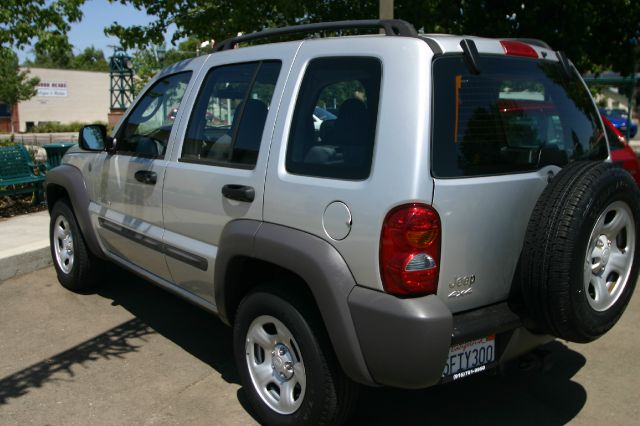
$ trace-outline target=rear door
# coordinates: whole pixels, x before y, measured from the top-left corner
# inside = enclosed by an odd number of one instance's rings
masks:
[[[268,166],[263,221],[281,224],[320,237],[336,248],[349,266],[358,284],[382,290],[379,270],[380,225],[389,210],[399,204],[413,202],[431,202],[433,188],[428,166],[416,170],[415,164],[426,164],[428,117],[430,92],[424,76],[428,75],[432,53],[427,44],[416,38],[373,36],[374,37],[332,38],[305,41],[299,50],[288,81],[274,134]],[[314,115],[322,119],[316,130]],[[320,117],[322,110],[331,112]]]
[[[462,57],[451,56],[435,59],[433,66],[434,102],[432,144],[432,173],[435,177],[434,206],[442,219],[442,253],[438,295],[456,312],[505,300],[509,295],[529,218],[537,200],[551,177],[570,161],[585,159],[605,159],[609,153],[595,106],[579,77],[566,78],[557,62],[503,56],[481,57],[480,74],[470,73]]]
[[[213,289],[214,267],[221,233],[228,221],[239,219],[262,220],[263,192],[271,136],[285,78],[295,53],[296,44],[287,47],[247,48],[212,55],[206,63],[198,84],[200,88],[189,100],[190,115],[179,137],[179,143],[172,155],[174,159],[167,167],[163,195],[164,200],[163,209],[166,230],[164,241],[167,248],[167,261],[174,283],[214,304]]]

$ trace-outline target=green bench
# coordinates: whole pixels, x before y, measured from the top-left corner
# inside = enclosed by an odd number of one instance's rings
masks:
[[[36,166],[33,162],[28,152],[24,146],[20,145],[13,145],[15,146],[0,147],[0,196],[32,193],[36,193],[36,202],[43,202],[43,184],[45,179],[44,170],[47,168],[42,165]]]
[[[62,158],[68,149],[69,149],[77,143],[67,142],[62,143],[48,144],[42,145],[47,154],[47,169],[50,170],[60,165]]]

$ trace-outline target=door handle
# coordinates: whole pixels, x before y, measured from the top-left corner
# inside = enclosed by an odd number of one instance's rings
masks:
[[[136,172],[135,172],[134,176],[136,180],[142,183],[148,184],[155,185],[157,181],[157,175],[155,172],[144,170],[140,170]]]
[[[238,201],[251,202],[255,199],[255,192],[253,187],[243,185],[231,184],[227,184],[222,187],[222,193],[224,197]]]

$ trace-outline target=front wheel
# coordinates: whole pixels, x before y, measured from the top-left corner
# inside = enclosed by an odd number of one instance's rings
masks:
[[[357,385],[349,380],[340,369],[325,332],[318,320],[319,316],[304,303],[265,288],[251,293],[244,299],[238,309],[234,326],[234,345],[236,362],[244,389],[250,403],[260,421],[269,425],[316,425],[341,424],[346,420],[355,400]]]
[[[87,292],[96,286],[100,278],[101,262],[87,248],[72,210],[65,200],[56,201],[51,211],[50,232],[50,243],[51,253],[59,281],[63,287],[75,292]]]

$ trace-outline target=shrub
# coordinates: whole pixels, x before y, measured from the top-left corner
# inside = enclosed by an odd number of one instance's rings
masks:
[[[40,123],[32,129],[32,133],[47,133],[70,132],[78,132],[80,128],[89,123],[75,122],[66,123],[52,122],[48,122],[46,123]],[[91,124],[102,124],[106,126],[108,123],[99,121]]]

